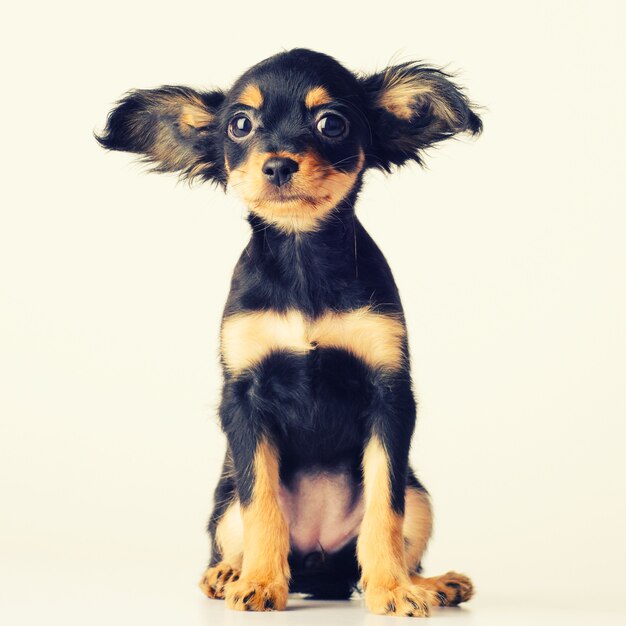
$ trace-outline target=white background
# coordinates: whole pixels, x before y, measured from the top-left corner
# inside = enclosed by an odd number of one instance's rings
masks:
[[[626,520],[624,500],[626,253],[623,2],[616,2],[328,2],[307,3],[113,2],[103,3],[40,2],[6,9],[3,29],[2,168],[0,242],[0,606],[10,610],[10,623],[217,623],[223,604],[205,600],[195,586],[210,548],[204,532],[224,447],[215,412],[219,399],[218,326],[232,268],[249,234],[238,199],[207,186],[190,189],[171,176],[146,175],[129,155],[106,153],[93,140],[113,102],[128,89],[171,84],[226,88],[247,67],[279,50],[302,46],[328,52],[355,71],[375,71],[392,62],[421,58],[457,71],[471,98],[484,106],[485,133],[476,141],[449,142],[431,153],[428,171],[412,166],[390,176],[368,174],[357,212],[390,261],[406,307],[420,411],[411,459],[435,500],[435,535],[424,563],[429,575],[455,568],[473,575],[479,594],[463,615],[487,616],[490,608],[551,606],[558,610],[609,611],[623,600]],[[314,609],[299,612],[316,622]]]

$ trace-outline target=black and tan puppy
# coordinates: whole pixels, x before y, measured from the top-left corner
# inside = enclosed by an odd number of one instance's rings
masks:
[[[368,76],[357,76],[326,55],[300,48],[271,57],[250,69],[227,91],[198,92],[181,86],[132,91],[114,109],[99,140],[105,148],[141,154],[157,169],[232,187],[246,202],[253,234],[235,269],[221,327],[221,357],[225,381],[219,414],[228,445],[209,528],[214,546],[210,563],[200,585],[210,598],[225,598],[230,609],[263,611],[285,609],[288,591],[303,592],[314,597],[347,598],[358,585],[364,590],[366,606],[377,614],[424,616],[430,604],[455,605],[470,598],[473,586],[467,577],[452,572],[432,579],[420,576],[420,562],[432,530],[429,497],[407,463],[416,407],[412,390],[406,330],[400,298],[386,259],[355,216],[354,206],[367,168],[386,169],[412,161],[421,162],[423,150],[462,131],[478,134],[482,124],[463,93],[439,70],[415,63],[400,64]]]

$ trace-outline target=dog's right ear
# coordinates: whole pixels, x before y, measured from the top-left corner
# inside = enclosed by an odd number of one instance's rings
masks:
[[[410,161],[423,162],[424,151],[436,144],[463,132],[478,135],[482,129],[482,123],[464,92],[451,80],[451,76],[440,70],[417,62],[409,62],[389,67],[381,72],[360,78],[361,84],[369,104],[368,108],[372,142],[368,150],[369,155],[368,166],[390,171],[391,165],[402,165]]]
[[[224,184],[225,179],[222,141],[216,128],[216,115],[226,96],[220,91],[201,93],[185,87],[166,86],[156,89],[131,91],[119,101],[108,117],[105,130],[95,137],[105,149],[124,151],[143,155],[143,160],[153,165],[152,170],[162,172],[179,172],[181,177],[189,179],[199,178]]]

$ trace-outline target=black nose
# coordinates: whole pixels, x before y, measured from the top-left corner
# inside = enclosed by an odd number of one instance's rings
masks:
[[[294,173],[298,171],[299,167],[297,162],[289,158],[278,157],[274,157],[267,160],[264,164],[262,170],[271,183],[279,187],[289,181]]]

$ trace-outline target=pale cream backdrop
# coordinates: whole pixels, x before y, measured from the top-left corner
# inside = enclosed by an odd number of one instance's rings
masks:
[[[103,152],[92,138],[115,100],[128,89],[172,84],[227,87],[245,68],[282,49],[308,47],[331,54],[353,70],[374,71],[389,63],[419,58],[459,72],[458,80],[483,110],[485,132],[478,140],[450,141],[431,153],[427,171],[413,165],[391,176],[368,174],[357,213],[388,257],[405,303],[420,416],[411,459],[435,501],[435,534],[424,562],[427,574],[457,569],[473,576],[479,595],[464,611],[437,612],[436,618],[499,623],[539,606],[608,620],[624,598],[626,280],[624,9],[623,2],[254,2],[39,2],[7,6],[3,13],[2,167],[0,245],[0,613],[3,624],[212,624],[274,619],[284,623],[391,623],[325,602],[279,616],[226,615],[195,588],[210,548],[204,530],[225,444],[215,417],[219,398],[218,327],[232,269],[249,235],[243,208],[235,197],[207,186],[190,189],[172,176],[146,175],[129,155]],[[522,616],[520,623],[542,623]]]

